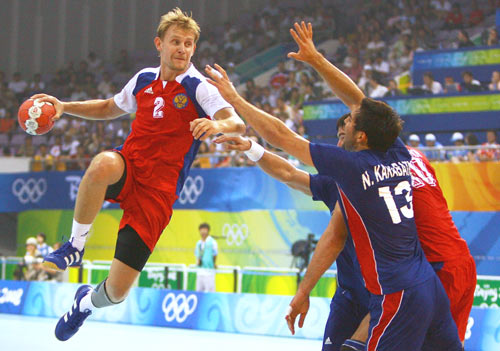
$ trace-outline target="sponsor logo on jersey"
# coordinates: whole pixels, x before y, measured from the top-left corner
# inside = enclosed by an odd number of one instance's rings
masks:
[[[188,99],[186,95],[182,93],[179,93],[174,97],[173,102],[174,106],[178,109],[182,109],[186,107],[188,103]]]

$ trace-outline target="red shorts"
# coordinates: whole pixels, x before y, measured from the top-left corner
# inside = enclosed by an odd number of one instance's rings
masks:
[[[477,278],[476,266],[473,257],[469,254],[468,256],[450,261],[445,261],[442,268],[436,272],[441,281],[450,301],[450,307],[453,318],[457,326],[460,339],[462,341],[464,340],[470,312],[473,304],[474,294],[476,288]]]
[[[136,170],[123,153],[115,150],[122,156],[126,164],[126,178],[123,186],[117,197],[113,199],[106,200],[119,203],[124,212],[120,224],[120,229],[128,225],[134,229],[152,252],[161,234],[168,224],[171,218],[173,205],[178,197],[174,194],[163,192],[137,181],[135,174]]]

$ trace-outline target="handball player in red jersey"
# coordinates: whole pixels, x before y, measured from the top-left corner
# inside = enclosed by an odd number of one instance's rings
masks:
[[[93,159],[80,184],[75,208],[71,239],[60,248],[47,256],[44,263],[48,267],[61,270],[81,264],[86,239],[91,226],[105,199],[119,203],[124,212],[120,223],[114,258],[107,278],[95,288],[85,284],[77,290],[74,303],[69,311],[58,322],[55,333],[57,338],[63,341],[71,338],[94,309],[118,304],[125,299],[132,285],[140,273],[172,215],[172,206],[178,197],[201,142],[210,136],[222,133],[245,133],[245,126],[232,107],[222,98],[220,94],[191,63],[191,58],[195,51],[200,32],[200,28],[194,19],[177,8],[162,16],[154,42],[160,58],[160,67],[142,69],[126,84],[123,90],[110,99],[75,102],[62,102],[54,97],[39,93],[32,97],[54,104],[56,111],[55,120],[65,113],[86,119],[99,120],[111,120],[127,113],[136,113],[130,133],[123,145],[113,150],[100,153]]]

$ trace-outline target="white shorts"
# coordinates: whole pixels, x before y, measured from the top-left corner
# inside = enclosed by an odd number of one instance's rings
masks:
[[[215,292],[215,271],[206,269],[201,269],[197,271],[196,286],[196,291],[201,292]]]

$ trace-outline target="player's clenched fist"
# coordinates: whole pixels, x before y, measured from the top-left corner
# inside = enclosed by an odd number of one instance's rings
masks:
[[[205,118],[199,118],[190,122],[190,129],[195,139],[204,141],[209,137],[218,133],[222,133],[223,129],[222,126],[221,121],[215,121]]]

